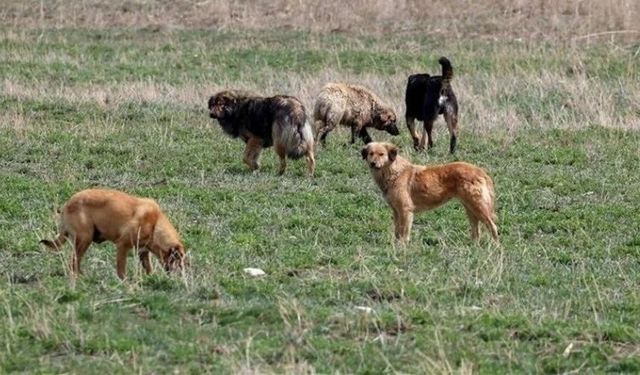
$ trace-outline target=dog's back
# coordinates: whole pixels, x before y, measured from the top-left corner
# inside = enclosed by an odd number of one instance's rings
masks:
[[[141,233],[150,233],[158,218],[162,213],[157,203],[153,199],[139,198],[116,190],[95,188],[81,191],[73,195],[63,206],[60,213],[59,234],[55,241],[44,240],[40,242],[52,249],[59,249],[66,241],[66,237],[76,237],[80,234],[84,236],[90,235],[93,242],[99,243],[105,241],[110,241],[114,242],[128,234],[128,230],[137,230]]]
[[[379,130],[384,130],[393,135],[399,134],[396,124],[396,115],[395,110],[380,99],[377,95],[367,88],[357,85],[342,83],[328,83],[322,89],[317,98],[314,109],[314,122],[318,133],[318,137],[322,143],[329,132],[339,125],[350,126],[352,131],[351,143],[355,141],[356,133],[366,143],[371,142],[371,138],[367,132],[366,128],[372,127]]]
[[[347,117],[353,117],[357,114],[361,117],[366,117],[368,120],[371,116],[372,109],[377,108],[384,108],[388,107],[375,93],[363,86],[343,83],[328,83],[323,88],[318,96],[314,110],[314,120],[325,120],[326,116],[332,112],[339,112]]]
[[[94,231],[94,237],[101,240],[116,241],[129,230],[133,231],[138,230],[142,233],[149,232],[155,225],[158,217],[162,214],[159,206],[153,199],[135,197],[120,191],[105,189],[88,189],[77,193],[66,203],[63,209],[63,218],[70,230],[74,232],[85,231]]]

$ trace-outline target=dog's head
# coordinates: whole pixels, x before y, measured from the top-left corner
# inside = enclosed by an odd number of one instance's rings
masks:
[[[238,97],[235,92],[229,91],[223,91],[211,97],[208,102],[209,116],[213,119],[218,119],[222,118],[227,117],[233,113],[238,102]]]
[[[363,147],[361,151],[362,158],[366,161],[370,168],[378,170],[391,164],[395,161],[398,154],[398,147],[390,143],[376,142],[371,142]]]
[[[391,109],[379,109],[374,112],[373,124],[375,128],[379,130],[383,130],[387,131],[390,135],[399,135],[399,130],[396,124],[396,116],[395,112]]]
[[[186,253],[184,247],[181,243],[177,243],[172,246],[162,251],[162,261],[166,272],[172,272],[184,270],[186,258]]]

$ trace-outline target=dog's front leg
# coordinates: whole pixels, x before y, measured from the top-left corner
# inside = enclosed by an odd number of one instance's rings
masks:
[[[139,252],[139,258],[142,265],[146,273],[146,274],[150,274],[152,271],[152,265],[150,259],[150,252],[146,249]]]
[[[254,137],[248,139],[246,145],[244,158],[243,160],[245,164],[247,164],[252,171],[259,169],[259,160],[260,154],[262,150],[262,139]]]
[[[353,144],[355,143],[356,130],[356,126],[355,125],[351,125],[351,139],[350,143]]]
[[[401,231],[400,220],[399,218],[400,216],[397,210],[393,209],[394,230],[394,233],[396,241],[400,241],[401,235]]]
[[[366,126],[358,120],[359,121],[355,121],[352,125],[352,133],[351,144],[355,143],[355,135],[357,134],[359,138],[361,138],[365,144],[371,143],[373,141],[372,140],[368,133],[366,129]]]
[[[117,247],[117,255],[116,262],[117,276],[122,280],[124,280],[126,276],[127,254],[131,247],[129,244],[118,244]]]
[[[413,212],[411,211],[406,211],[401,213],[402,232],[401,234],[402,242],[406,244],[407,243],[409,242],[410,238],[410,234],[412,226],[413,218]]]
[[[372,142],[372,139],[368,133],[366,127],[362,127],[359,133],[359,136],[363,141],[366,145],[367,144]]]
[[[394,219],[396,224],[395,229],[396,238],[400,244],[405,244],[409,242],[413,218],[413,212],[408,210],[401,210],[395,211],[394,209]]]
[[[415,128],[415,119],[412,117],[406,117],[406,123],[411,136],[413,141],[413,146],[415,150],[419,150],[420,140],[420,138]]]

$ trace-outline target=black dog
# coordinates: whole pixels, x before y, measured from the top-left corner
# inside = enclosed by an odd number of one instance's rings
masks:
[[[438,59],[442,67],[442,76],[431,76],[427,74],[415,74],[409,76],[405,95],[406,109],[406,120],[408,128],[413,139],[414,148],[419,151],[424,149],[426,140],[430,149],[433,145],[431,134],[433,125],[439,114],[443,115],[448,127],[450,135],[450,153],[454,153],[457,139],[458,111],[458,103],[450,83],[453,76],[453,69],[449,60],[445,56]],[[414,121],[416,120],[423,121],[424,127],[422,137],[419,137],[416,131]]]
[[[274,146],[276,152],[280,159],[279,175],[284,173],[287,163],[287,158],[296,159],[306,155],[309,173],[313,175],[315,168],[314,145],[313,131],[307,120],[306,112],[302,103],[295,97],[280,95],[269,97],[260,97],[241,91],[230,90],[220,92],[210,98],[208,102],[209,114],[211,118],[217,119],[223,131],[232,137],[242,139],[246,144],[244,160],[251,170],[259,169],[259,159],[262,149]]]

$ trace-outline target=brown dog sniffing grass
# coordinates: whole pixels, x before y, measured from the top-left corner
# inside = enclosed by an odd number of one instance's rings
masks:
[[[71,262],[71,269],[74,274],[79,274],[82,257],[92,242],[99,243],[106,241],[113,242],[117,248],[117,274],[120,279],[124,279],[126,275],[127,254],[133,246],[138,249],[139,258],[147,274],[152,271],[150,252],[157,256],[167,272],[184,269],[185,250],[178,233],[164,214],[157,203],[152,199],[136,197],[116,190],[100,189],[87,189],[74,194],[64,205],[60,213],[59,234],[55,240],[40,240],[41,243],[52,249],[59,250],[70,237],[74,242],[74,252]]]
[[[373,142],[366,145],[361,151],[363,159],[367,161],[374,179],[382,191],[385,199],[393,210],[396,239],[402,243],[408,242],[412,225],[414,212],[426,211],[437,207],[456,197],[462,202],[471,226],[471,238],[477,242],[479,235],[479,222],[483,223],[489,231],[494,241],[498,242],[495,209],[495,194],[493,182],[483,169],[464,162],[456,162],[431,166],[423,166],[415,165],[398,155],[398,149],[394,144]]]

